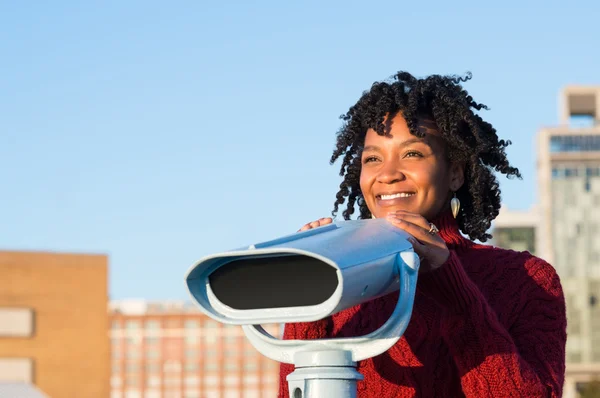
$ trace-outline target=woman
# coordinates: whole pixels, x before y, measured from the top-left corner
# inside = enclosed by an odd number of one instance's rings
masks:
[[[485,241],[492,236],[486,233],[500,208],[500,190],[493,172],[520,177],[520,172],[509,164],[504,150],[510,143],[499,139],[494,128],[474,112],[487,108],[473,100],[460,84],[471,78],[432,76],[418,80],[407,72],[400,72],[389,82],[376,82],[342,118],[345,122],[337,137],[337,146],[331,159],[332,163],[342,156],[341,174],[344,178],[334,206],[334,217],[342,203],[348,202],[342,216],[349,220],[357,204],[361,218],[385,218],[411,235],[414,248],[422,260],[411,321],[399,342],[384,354],[358,363],[358,369],[366,378],[357,384],[359,397],[561,397],[565,368],[566,322],[564,297],[559,279],[552,266],[526,252],[522,253],[475,243],[471,240]],[[284,339],[306,339],[359,336],[375,331],[388,319],[399,296],[395,293],[341,312],[319,322],[286,324]],[[293,371],[292,365],[281,364],[280,397],[289,397],[286,375]],[[324,218],[305,225],[301,231],[333,222],[331,218]]]

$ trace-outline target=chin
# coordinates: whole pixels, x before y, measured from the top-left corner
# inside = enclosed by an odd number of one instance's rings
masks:
[[[390,206],[392,207],[387,207],[379,209],[374,213],[376,214],[378,218],[382,218],[386,216],[389,212],[390,213],[397,211],[404,211],[414,213],[418,213],[418,211],[416,211],[412,208],[407,206]]]

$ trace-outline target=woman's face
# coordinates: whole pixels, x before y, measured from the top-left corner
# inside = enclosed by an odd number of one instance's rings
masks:
[[[428,219],[432,219],[448,207],[452,193],[460,188],[464,179],[464,166],[456,164],[450,164],[447,160],[444,143],[433,121],[419,120],[419,129],[425,133],[425,137],[421,139],[411,134],[404,118],[399,113],[386,123],[391,123],[389,132],[391,136],[381,136],[371,129],[367,131],[361,160],[362,164],[360,179],[360,185],[363,196],[371,214],[377,218],[385,217],[390,211],[403,210],[419,214]]]

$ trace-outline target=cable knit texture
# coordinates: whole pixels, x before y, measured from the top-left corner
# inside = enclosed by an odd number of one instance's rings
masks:
[[[373,397],[561,397],[565,370],[566,318],[564,297],[558,276],[552,266],[526,252],[522,253],[474,243],[463,237],[449,212],[434,221],[440,230],[440,234],[450,249],[450,255],[446,263],[435,271],[419,275],[412,318],[404,334],[395,346],[381,355],[358,363],[358,370],[365,376],[358,384],[358,397]],[[388,319],[396,304],[398,292],[346,310],[318,322],[286,324],[283,339],[310,339],[359,336],[375,331]],[[286,376],[294,370],[293,365],[281,364],[279,398],[289,397]]]

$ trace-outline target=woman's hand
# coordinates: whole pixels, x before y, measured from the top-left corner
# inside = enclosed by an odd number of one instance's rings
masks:
[[[306,224],[301,228],[296,232],[299,232],[319,227],[325,225],[330,224],[333,222],[332,218],[328,217],[324,218],[321,218],[315,221]]]
[[[444,264],[448,259],[450,252],[444,240],[440,237],[438,233],[430,234],[431,224],[425,218],[418,214],[400,210],[388,214],[386,218],[390,222],[397,227],[405,231],[411,235],[409,239],[413,245],[415,251],[419,256],[421,260],[421,264],[420,271],[425,272],[435,270]]]

